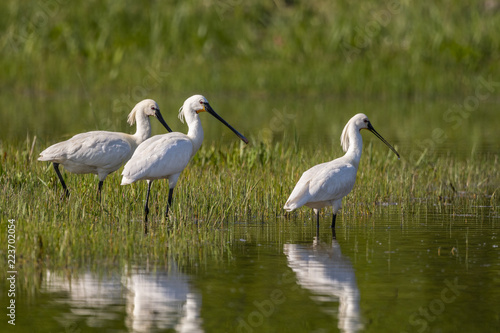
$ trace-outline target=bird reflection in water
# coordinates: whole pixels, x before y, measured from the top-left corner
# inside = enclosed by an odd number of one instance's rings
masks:
[[[130,330],[134,332],[149,332],[158,330],[175,329],[176,332],[202,332],[201,325],[200,311],[201,307],[201,295],[193,292],[187,280],[187,276],[180,272],[175,270],[154,274],[141,269],[133,269],[131,273],[123,279],[123,283],[128,290],[127,297],[127,318],[126,323]]]
[[[175,264],[165,271],[157,270],[153,273],[149,270],[134,267],[126,270],[121,274],[107,275],[103,276],[96,273],[88,272],[81,274],[77,277],[70,277],[47,271],[42,287],[45,292],[57,293],[57,303],[67,304],[70,310],[59,316],[58,320],[62,326],[69,327],[83,320],[88,327],[102,329],[119,320],[123,320],[123,313],[124,307],[126,315],[124,324],[129,332],[152,332],[170,330],[178,332],[202,332],[202,320],[200,316],[201,302],[201,295],[191,288],[188,276],[178,270]]]
[[[338,315],[338,328],[343,332],[356,332],[363,329],[363,325],[361,321],[360,309],[359,305],[360,299],[359,290],[356,283],[355,272],[349,259],[342,255],[340,246],[336,239],[334,231],[331,245],[320,241],[318,237],[314,237],[313,245],[297,244],[284,244],[284,252],[287,257],[288,265],[294,272],[297,278],[297,282],[302,288],[307,289],[317,296],[313,299],[319,302],[330,302],[334,301],[339,303]]]

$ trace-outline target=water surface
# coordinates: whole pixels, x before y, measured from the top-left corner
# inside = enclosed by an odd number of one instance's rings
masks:
[[[324,216],[320,233],[316,238],[315,225],[310,219],[237,224],[228,231],[232,234],[226,248],[227,259],[211,258],[183,267],[172,261],[160,266],[149,262],[126,264],[124,270],[106,266],[97,271],[86,270],[75,272],[44,269],[33,276],[18,275],[35,286],[35,297],[19,296],[16,331],[71,332],[174,332],[444,332],[457,331],[496,332],[500,326],[500,238],[498,225],[500,217],[490,206],[479,207],[481,214],[401,216],[393,205],[388,205],[377,215],[358,217],[339,215],[335,239],[328,227],[329,216]]]

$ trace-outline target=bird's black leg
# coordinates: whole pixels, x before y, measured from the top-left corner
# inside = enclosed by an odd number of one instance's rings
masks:
[[[98,200],[101,201],[101,192],[103,184],[103,181],[99,181],[98,187],[98,191],[97,196]]]
[[[59,170],[59,163],[55,163],[54,161],[53,166],[53,167],[60,181],[65,193],[63,194],[67,197],[69,197],[70,193],[69,192],[62,176]]]
[[[144,209],[144,232],[147,236],[148,232],[148,225],[149,201],[149,197],[152,184],[152,181],[148,181],[148,187]]]
[[[336,239],[336,231],[334,227],[332,230],[332,239]]]
[[[148,208],[149,203],[149,199],[151,187],[152,185],[152,181],[148,181],[148,187],[147,191],[146,200],[144,208],[145,217],[144,220],[146,224],[148,220],[149,206]]]
[[[331,227],[334,231],[335,228],[336,216],[336,214],[333,214]]]
[[[169,191],[168,197],[168,201],[166,209],[165,218],[169,217],[168,216],[169,210],[172,204],[172,202],[173,192],[174,188],[170,188]]]
[[[319,237],[319,224],[320,226],[319,219],[319,212],[321,211],[317,210],[316,211],[316,218],[317,226],[316,233],[316,237]]]

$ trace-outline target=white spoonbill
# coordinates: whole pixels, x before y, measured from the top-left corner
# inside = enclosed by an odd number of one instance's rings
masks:
[[[164,120],[157,104],[154,100],[148,99],[138,102],[128,116],[128,122],[131,126],[136,122],[137,129],[134,135],[116,132],[100,131],[94,131],[78,134],[67,140],[53,145],[49,147],[40,153],[39,161],[51,161],[67,197],[69,192],[62,176],[59,170],[59,165],[62,165],[70,172],[78,174],[85,174],[90,173],[97,174],[99,178],[98,193],[99,199],[103,182],[109,174],[120,168],[132,155],[138,145],[150,137],[151,133],[151,126],[148,116],[155,116],[165,128],[171,133],[171,130]]]
[[[335,228],[336,213],[341,209],[341,202],[343,197],[350,193],[354,185],[362,151],[362,138],[360,130],[367,129],[377,136],[383,142],[399,157],[398,152],[374,129],[366,115],[360,113],[352,117],[348,122],[344,128],[341,135],[341,144],[344,151],[345,155],[332,161],[317,165],[304,172],[293,190],[284,207],[285,210],[290,212],[305,205],[313,209],[316,215],[317,223],[317,229],[319,229],[319,213],[320,209],[326,206],[332,206],[333,214],[331,227]]]
[[[247,139],[224,120],[214,111],[204,96],[198,95],[194,95],[187,99],[179,111],[179,118],[182,122],[186,121],[189,129],[187,135],[182,133],[176,132],[159,135],[154,136],[140,144],[130,159],[125,165],[122,175],[123,176],[121,185],[125,185],[133,183],[140,180],[147,180],[148,186],[145,205],[144,209],[145,213],[145,222],[147,222],[147,216],[149,212],[148,203],[152,181],[158,179],[168,179],[169,183],[169,191],[165,217],[167,217],[172,202],[173,190],[182,171],[201,146],[203,140],[204,134],[200,119],[198,113],[206,111],[223,123],[229,128],[242,140],[246,143],[249,143]]]

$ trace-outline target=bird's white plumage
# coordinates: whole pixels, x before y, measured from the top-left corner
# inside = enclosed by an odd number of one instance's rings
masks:
[[[131,125],[135,122],[137,123],[137,129],[135,134],[129,134],[116,132],[100,131],[95,131],[78,134],[65,141],[57,143],[49,147],[40,153],[39,161],[48,161],[62,165],[69,171],[73,173],[80,174],[92,173],[98,175],[101,182],[111,173],[120,168],[122,164],[128,160],[132,155],[137,146],[145,140],[151,135],[151,127],[148,116],[157,116],[163,122],[157,103],[153,100],[147,99],[138,103],[129,114],[128,121]]]
[[[121,185],[126,185],[141,180],[169,179],[169,188],[174,187],[181,172],[187,165],[192,157],[200,147],[203,140],[204,134],[198,112],[204,111],[204,103],[208,103],[204,96],[196,95],[187,99],[179,112],[180,114],[179,119],[186,119],[189,129],[188,134],[184,134],[179,132],[174,132],[161,135],[157,135],[143,142],[136,150],[130,159],[126,164],[122,173],[122,180]]]
[[[169,208],[171,204],[173,191],[179,177],[181,173],[198,150],[202,144],[204,133],[198,113],[206,111],[222,122],[227,126],[245,142],[249,141],[223,120],[211,107],[205,97],[198,95],[194,95],[187,99],[179,111],[179,118],[182,122],[186,121],[189,129],[187,134],[177,132],[160,135],[155,136],[143,142],[136,150],[131,158],[126,164],[122,173],[122,180],[121,185],[126,185],[141,180],[147,180],[148,184],[148,190],[146,195],[145,212],[145,221],[147,222],[149,195],[152,182],[157,179],[168,179],[169,183],[169,194],[167,207],[165,216],[168,216]],[[147,232],[147,224],[145,224],[145,232]]]
[[[353,164],[347,163],[339,159],[333,161],[320,164],[315,166],[303,173],[291,194],[285,206],[285,210],[292,211],[304,205],[314,209],[319,209],[327,206],[340,205],[340,200],[350,192],[354,186],[357,170]]]
[[[313,209],[318,213],[319,209],[328,206],[332,206],[334,216],[341,208],[341,201],[343,197],[350,193],[354,186],[362,150],[362,138],[360,132],[361,129],[368,129],[371,131],[385,143],[397,154],[397,153],[372,127],[366,115],[362,114],[357,114],[348,121],[341,134],[341,144],[343,149],[346,153],[345,155],[332,161],[317,165],[304,172],[293,190],[284,207],[285,210],[292,211],[305,205]]]
[[[143,180],[151,180],[169,178],[171,187],[175,185],[169,177],[176,176],[176,179],[187,165],[194,154],[193,148],[193,144],[189,137],[182,133],[174,132],[163,135],[156,135],[147,140],[137,148],[130,162],[126,164],[122,173],[122,180],[121,185],[131,184],[136,181]]]
[[[41,161],[49,161],[61,164],[70,172],[77,174],[84,174],[89,173],[98,174],[100,179],[104,180],[108,174],[116,170],[122,165],[124,161],[128,160],[132,155],[135,144],[128,136],[121,133],[101,131],[94,131],[75,135],[71,139],[53,145],[42,152],[39,159]]]

